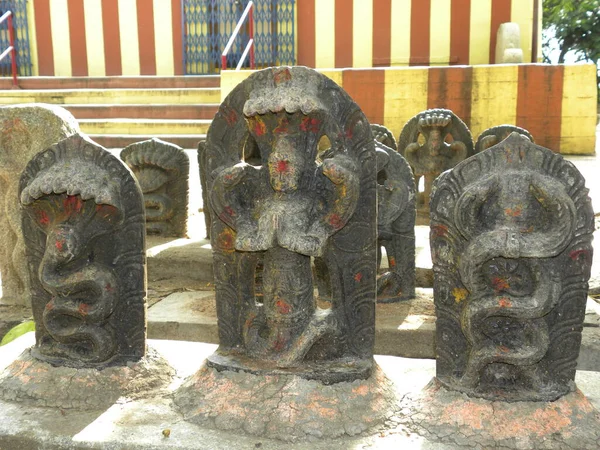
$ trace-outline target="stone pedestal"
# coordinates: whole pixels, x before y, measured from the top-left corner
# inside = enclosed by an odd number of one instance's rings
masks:
[[[600,442],[600,415],[597,410],[578,388],[554,402],[514,402],[492,401],[471,397],[445,388],[434,378],[422,392],[407,395],[401,403],[402,411],[412,411],[407,415],[402,417],[401,422],[413,431],[429,440],[460,448],[464,447],[516,449],[597,449]]]
[[[256,375],[246,372],[218,371],[206,365],[185,383],[174,396],[175,403],[186,420],[203,427],[250,434],[258,437],[288,441],[304,440],[310,438],[337,438],[343,436],[355,436],[377,426],[382,426],[391,415],[397,401],[393,384],[378,366],[373,369],[373,374],[369,379],[325,385],[318,381],[308,380],[289,374]]]
[[[139,398],[165,389],[171,382],[175,372],[161,355],[152,349],[139,361],[123,366],[114,366],[99,370],[93,368],[83,369],[68,367],[55,367],[48,363],[38,360],[31,355],[31,349],[27,349],[15,360],[10,364],[0,376],[0,398],[23,405],[67,409],[95,410],[108,408],[123,396],[130,398]]]

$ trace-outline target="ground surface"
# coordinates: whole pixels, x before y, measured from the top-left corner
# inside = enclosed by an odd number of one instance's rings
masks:
[[[443,427],[431,427],[431,418],[437,417],[444,410],[424,411],[418,400],[429,393],[423,389],[432,381],[436,362],[430,360],[377,356],[376,361],[382,373],[393,385],[397,401],[393,407],[385,411],[387,416],[384,422],[368,430],[352,429],[344,431],[345,437],[330,439],[319,438],[316,432],[304,442],[286,442],[252,435],[252,429],[245,430],[236,423],[237,432],[228,431],[226,419],[221,429],[210,424],[198,425],[184,420],[183,411],[173,403],[173,396],[187,379],[202,369],[204,359],[216,349],[215,345],[188,342],[150,341],[150,345],[164,356],[176,374],[168,388],[146,399],[122,397],[107,408],[85,411],[68,408],[45,408],[23,405],[0,400],[0,450],[58,449],[147,450],[170,449],[251,449],[280,450],[394,449],[447,450],[461,448],[496,449],[576,449],[599,448],[600,443],[587,438],[600,428],[600,422],[592,422],[598,417],[588,413],[588,404],[600,409],[600,372],[577,371],[576,383],[590,403],[584,402],[576,394],[571,405],[578,416],[576,426],[586,419],[588,432],[580,446],[557,446],[578,435],[564,430],[569,424],[563,419],[556,423],[551,420],[535,424],[535,405],[528,405],[533,416],[513,432],[515,437],[507,439],[508,429],[492,415],[481,414],[481,423],[470,423],[474,415],[465,415],[465,423],[469,427],[453,434],[453,438],[448,437],[448,427],[460,426],[453,414],[447,414]],[[29,333],[10,344],[0,348],[0,371],[13,362],[25,348],[33,343],[33,333]],[[492,446],[482,438],[496,431],[503,438],[502,446]],[[478,406],[483,412],[493,410],[499,406],[484,402]],[[455,412],[462,405],[449,403]],[[447,407],[447,398],[437,399]],[[546,428],[552,432],[550,437],[542,432]],[[198,402],[194,405],[199,409],[203,406]],[[564,412],[563,416],[570,420],[570,415]],[[461,400],[453,397],[450,402]],[[551,403],[547,411],[554,409]],[[531,439],[531,429],[535,438]]]

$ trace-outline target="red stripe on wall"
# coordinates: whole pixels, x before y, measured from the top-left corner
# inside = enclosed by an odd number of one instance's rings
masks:
[[[34,6],[35,12],[35,19],[36,39],[38,54],[39,75],[44,76],[54,76],[53,46],[51,30],[50,11],[49,0],[35,0]]]
[[[391,0],[373,0],[373,66],[389,66],[391,61]]]
[[[353,61],[353,2],[346,0],[335,0],[335,68],[346,67],[352,67]]]
[[[489,59],[491,64],[495,63],[495,53],[497,37],[497,32],[500,24],[511,21],[511,0],[493,0],[492,3],[490,39],[490,48]]]
[[[430,53],[430,30],[431,4],[430,0],[411,0],[411,31],[410,54],[410,65],[429,65]]]
[[[171,8],[172,12],[173,45],[174,69],[174,75],[184,75],[183,60],[183,43],[182,16],[183,18],[182,4],[181,0],[171,0],[172,4]]]
[[[86,44],[85,21],[85,17],[83,0],[68,0],[68,7],[70,38],[71,64],[73,76],[88,76],[87,51]]]
[[[384,116],[385,90],[385,70],[370,69],[372,70],[351,70],[343,71],[343,88],[360,107],[371,123],[383,124]]]
[[[298,46],[297,53],[298,59],[298,64],[310,67],[315,67],[316,56],[315,53],[315,0],[304,0],[297,2],[297,6]]]
[[[138,30],[140,69],[140,75],[156,75],[156,65],[155,42],[154,25],[153,2],[146,0],[136,0],[137,12]]]
[[[469,64],[470,42],[470,27],[471,5],[471,0],[452,0],[451,5],[451,26],[450,49],[450,58],[451,64],[460,65],[465,65]]]
[[[428,97],[427,102],[428,108],[443,108],[451,110],[469,126],[471,118],[472,78],[472,67],[457,68],[431,68],[428,72]]]
[[[102,7],[103,32],[104,42],[104,48],[105,68],[107,76],[116,75],[122,75],[121,51],[120,42],[119,20],[118,5],[118,0],[102,0]]]
[[[556,152],[560,152],[560,140],[561,130],[564,66],[524,65],[519,65],[516,125],[526,129],[532,134],[537,144],[548,148]]]

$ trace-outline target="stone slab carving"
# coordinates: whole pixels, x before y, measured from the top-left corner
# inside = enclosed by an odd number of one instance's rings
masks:
[[[520,30],[519,24],[514,22],[501,23],[498,29],[497,34],[495,54],[495,64],[518,64],[524,62],[524,58],[523,51],[521,47]]]
[[[584,180],[574,165],[549,150],[534,144],[519,134],[514,133],[489,152],[482,152],[442,175],[436,182],[431,205],[431,242],[434,271],[434,298],[437,316],[437,378],[446,388],[493,400],[520,401],[552,401],[574,390],[574,379],[581,338],[592,258],[591,240],[594,229],[594,215]]]
[[[399,138],[398,147],[399,151],[406,159],[413,170],[415,177],[415,183],[418,189],[420,178],[424,177],[424,190],[419,195],[417,202],[417,212],[424,217],[428,216],[431,188],[434,180],[443,172],[454,167],[460,162],[474,154],[473,140],[470,131],[463,121],[451,111],[446,109],[430,109],[417,114],[406,123]],[[446,142],[451,139],[451,143]]]
[[[310,69],[285,67],[264,70],[253,75],[236,87],[221,106],[209,131],[205,149],[210,202],[213,209],[211,240],[213,249],[220,348],[207,360],[212,367],[260,373],[295,374],[329,383],[368,377],[372,371],[376,261],[376,167],[374,142],[367,120],[358,107],[341,88],[324,76]],[[313,296],[314,286],[310,258],[320,258],[327,269],[330,279],[331,303],[317,306]],[[262,298],[257,302],[254,283],[258,260],[264,258]],[[317,146],[323,134],[329,138],[333,148],[323,160],[318,159]]]
[[[389,270],[378,277],[377,288],[377,296],[378,302],[392,302],[412,298],[415,294],[415,229],[416,203],[416,189],[412,171],[405,158],[396,151],[392,147],[385,145],[383,141],[395,146],[395,141],[391,132],[381,125],[371,125],[376,140],[378,196],[378,242],[379,246],[378,261],[378,267],[381,263],[381,247],[385,248]]]
[[[140,185],[143,193],[146,213],[146,233],[164,236],[185,237],[187,233],[187,227],[189,187],[189,158],[183,149],[176,145],[155,138],[132,144],[122,150],[120,157],[133,172]]]
[[[53,364],[75,367],[100,367],[136,361],[145,355],[145,322],[146,302],[144,210],[141,190],[127,167],[103,148],[82,135],[73,135],[34,157],[27,166],[20,180],[19,194],[23,211],[22,222],[29,273],[32,285],[32,304],[36,330],[36,344],[32,352],[35,357]]]
[[[208,189],[207,181],[208,175],[206,172],[207,165],[206,156],[206,140],[202,140],[198,142],[197,150],[197,154],[199,170],[199,175],[202,193],[203,211],[206,233],[206,239],[210,239],[211,223],[212,220],[211,215],[211,209],[209,205]]]
[[[508,137],[511,133],[516,132],[524,136],[532,142],[535,142],[533,137],[530,132],[523,128],[507,124],[492,127],[485,130],[480,134],[475,145],[475,153],[478,153],[499,143]]]
[[[31,301],[29,297],[30,285],[27,270],[21,225],[18,191],[20,175],[28,162],[34,155],[66,137],[78,132],[79,128],[77,121],[69,112],[58,106],[39,104],[0,106],[0,207],[2,212],[0,216],[0,274],[2,281],[2,293],[1,304],[30,306]]]

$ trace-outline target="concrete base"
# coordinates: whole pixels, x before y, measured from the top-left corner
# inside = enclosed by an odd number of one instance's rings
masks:
[[[0,449],[46,449],[160,450],[169,449],[251,449],[278,450],[282,448],[302,450],[324,450],[354,448],[415,448],[433,450],[482,447],[469,439],[453,444],[439,442],[434,436],[425,437],[407,425],[407,417],[420,421],[419,410],[405,403],[399,403],[395,413],[389,416],[383,424],[353,437],[343,437],[336,439],[320,439],[313,435],[308,441],[284,444],[280,441],[246,434],[208,428],[186,421],[174,405],[170,395],[160,395],[152,398],[140,399],[121,398],[108,408],[92,411],[27,406],[0,400]],[[385,356],[375,356],[382,373],[393,383],[397,398],[416,398],[434,375],[435,362],[431,360],[408,359]],[[163,355],[177,372],[168,390],[174,393],[184,381],[201,368],[204,359],[216,349],[214,345],[188,342],[150,341],[149,345]],[[595,408],[600,408],[600,373],[579,371],[576,380],[578,386]],[[29,333],[0,349],[0,371],[7,366],[33,342],[33,334]],[[538,440],[530,441],[528,446],[514,448],[558,448],[547,445],[556,441],[556,436],[550,441]],[[556,429],[558,434],[568,436],[569,428]]]
[[[177,239],[152,236],[147,236],[147,269],[149,285],[153,282],[173,278],[180,278],[184,277],[199,281],[210,282],[214,281],[212,262],[212,253],[210,242],[205,239],[193,239],[181,238]]]
[[[320,382],[286,374],[256,375],[246,372],[218,371],[205,365],[201,370],[188,380],[175,394],[175,403],[187,421],[209,428],[250,434],[255,436],[286,441],[295,441],[319,438],[337,438],[343,436],[356,436],[376,426],[383,426],[385,422],[396,410],[398,401],[392,383],[378,366],[374,367],[372,376],[367,379],[324,385]]]
[[[428,439],[458,447],[464,447],[516,449],[563,449],[567,448],[596,450],[600,445],[600,415],[589,400],[578,389],[552,402],[516,402],[512,403],[471,398],[464,394],[446,389],[434,378],[426,388],[415,394],[411,393],[402,399],[402,411],[410,411],[402,416],[400,421],[413,431]]]
[[[126,366],[107,367],[102,370],[87,368],[56,367],[32,357],[31,349],[27,349],[0,374],[0,398],[9,401],[24,405],[50,407],[64,409],[102,409],[110,406],[122,396],[127,396],[131,398],[156,395],[170,384],[175,372],[155,349],[149,348],[145,357],[138,361],[130,363]]]

